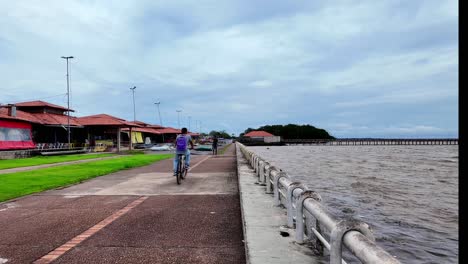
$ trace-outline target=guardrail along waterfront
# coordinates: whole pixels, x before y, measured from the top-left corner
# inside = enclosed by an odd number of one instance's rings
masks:
[[[299,244],[309,243],[316,249],[318,253],[323,254],[323,247],[327,248],[330,254],[330,264],[337,264],[346,263],[342,258],[342,249],[344,244],[349,249],[350,253],[363,263],[379,263],[388,264],[400,263],[397,259],[380,247],[375,244],[375,239],[369,225],[361,221],[348,218],[344,219],[340,219],[331,214],[321,202],[322,199],[320,195],[301,182],[294,181],[284,172],[273,166],[267,161],[248,149],[242,143],[237,143],[242,153],[254,170],[258,182],[265,187],[265,192],[269,194],[273,194],[275,205],[282,205],[286,208],[287,214],[287,227],[294,229],[295,237],[295,241]]]
[[[284,139],[281,141],[285,144],[309,144],[332,145],[395,145],[458,145],[459,140],[451,138],[452,139],[446,139],[442,138],[436,139],[408,139],[400,138],[390,139],[368,138],[341,138],[332,140],[328,139]]]

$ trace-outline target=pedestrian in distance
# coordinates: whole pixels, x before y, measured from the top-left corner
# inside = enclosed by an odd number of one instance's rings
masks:
[[[212,149],[213,155],[217,155],[218,139],[215,135],[213,138],[212,147]]]

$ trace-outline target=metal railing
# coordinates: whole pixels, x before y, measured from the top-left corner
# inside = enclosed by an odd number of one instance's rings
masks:
[[[375,244],[375,240],[369,225],[361,221],[353,219],[339,219],[332,215],[321,202],[321,197],[319,193],[309,189],[309,187],[300,182],[292,181],[286,173],[271,165],[253,152],[248,150],[243,144],[237,143],[244,156],[253,168],[258,180],[259,184],[266,186],[266,193],[273,194],[275,204],[284,206],[287,211],[287,224],[289,228],[295,228],[295,241],[300,244],[307,242],[315,243],[315,247],[323,254],[323,245],[330,251],[330,264],[337,264],[346,263],[342,258],[342,250],[343,244],[347,247],[352,254],[363,263],[395,264],[400,262],[383,249]],[[313,221],[306,221],[306,212],[313,217]],[[329,231],[329,242],[327,239],[323,229]]]

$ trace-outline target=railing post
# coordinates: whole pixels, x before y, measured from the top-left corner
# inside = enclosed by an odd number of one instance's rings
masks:
[[[270,193],[269,194],[273,193],[273,186],[271,182],[271,172],[274,170],[278,171],[275,166],[270,166],[266,171],[266,193]]]
[[[281,171],[276,175],[276,176],[274,179],[274,201],[277,206],[281,205],[280,191],[279,184],[279,179],[282,177],[287,177],[287,174]]]
[[[259,165],[260,157],[258,156],[256,156],[254,166],[254,170],[256,174],[256,176],[258,176],[258,172],[259,168],[258,169]]]
[[[342,250],[343,238],[346,233],[353,230],[360,232],[370,240],[374,242],[375,239],[370,228],[368,224],[363,222],[352,219],[342,220],[338,222],[331,232],[330,237],[330,264],[341,264],[342,258]]]
[[[304,221],[303,210],[304,206],[303,205],[305,200],[309,198],[311,198],[318,202],[322,201],[320,194],[314,191],[310,190],[305,190],[307,191],[304,191],[296,202],[296,235],[295,239],[297,243],[304,243]]]
[[[259,160],[258,165],[257,177],[257,181],[260,183],[262,183],[262,179],[264,168],[264,166],[265,162],[263,160]]]
[[[254,173],[255,171],[255,161],[257,156],[256,155],[255,153],[252,157],[252,162],[251,166],[253,167]]]
[[[265,173],[267,169],[268,168],[270,167],[269,163],[265,161],[264,160],[264,165],[262,167],[260,171],[260,185],[265,186],[266,184],[266,173]]]
[[[302,191],[308,190],[307,186],[300,182],[292,182],[287,188],[287,211],[288,227],[293,228],[294,228],[294,220],[293,195],[294,190],[298,188],[302,189]]]

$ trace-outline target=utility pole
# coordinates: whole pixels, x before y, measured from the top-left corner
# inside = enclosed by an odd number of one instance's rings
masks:
[[[182,110],[176,110],[176,111],[178,114],[178,128],[181,129],[180,124],[180,116],[179,115]]]
[[[136,86],[135,86],[129,89],[131,89],[133,93],[133,101],[134,115],[134,121],[136,121],[136,117],[135,104],[135,97],[134,97]]]
[[[69,59],[73,59],[75,57],[71,56],[63,56],[60,58],[66,59],[67,73],[67,124],[68,142],[68,146],[69,150],[71,146],[70,143],[71,139],[70,123],[70,103],[69,94],[70,96],[69,87]]]

